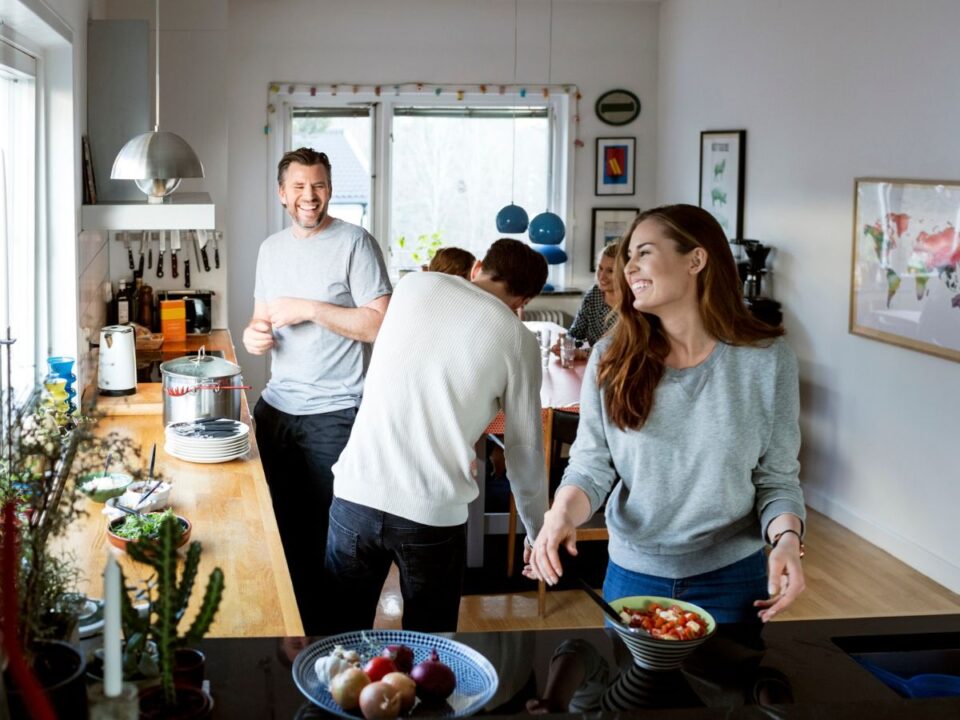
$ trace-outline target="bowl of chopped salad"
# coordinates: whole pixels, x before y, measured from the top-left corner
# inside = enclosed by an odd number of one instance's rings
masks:
[[[174,516],[172,510],[168,509],[162,512],[152,512],[139,515],[125,515],[110,522],[107,530],[108,540],[114,546],[125,551],[128,543],[144,539],[152,539],[157,536],[160,524],[164,517]],[[176,515],[182,531],[176,547],[184,545],[189,539],[192,528],[191,523],[184,517]]]
[[[632,596],[614,600],[609,603],[620,614],[621,623],[609,623],[623,640],[637,664],[649,670],[667,670],[679,667],[690,653],[715,633],[716,621],[708,612],[694,604],[674,599],[654,596]]]

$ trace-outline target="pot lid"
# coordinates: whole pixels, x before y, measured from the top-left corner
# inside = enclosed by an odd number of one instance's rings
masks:
[[[222,358],[206,355],[202,348],[197,356],[185,356],[162,363],[160,369],[162,373],[168,373],[197,378],[214,378],[234,376],[241,371],[239,366]]]

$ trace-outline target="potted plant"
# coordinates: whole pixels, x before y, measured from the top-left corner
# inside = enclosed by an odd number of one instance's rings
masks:
[[[73,639],[80,603],[76,587],[79,576],[73,555],[60,540],[70,524],[84,513],[74,478],[102,468],[108,454],[122,462],[138,454],[132,442],[113,434],[98,438],[93,432],[95,418],[76,418],[67,429],[58,420],[57,414],[40,411],[26,413],[7,428],[0,445],[0,504],[11,507],[10,519],[0,525],[5,540],[17,548],[16,566],[6,577],[11,587],[3,590],[17,601],[7,605],[3,625],[16,635],[17,647],[55,705],[63,702],[68,709],[77,699],[84,704],[83,657],[68,641]],[[11,687],[12,705],[20,701],[17,687]]]
[[[224,585],[223,571],[218,567],[213,569],[208,578],[203,598],[195,618],[185,634],[179,635],[178,626],[186,612],[197,575],[202,549],[201,543],[194,541],[189,544],[182,570],[178,577],[178,546],[182,529],[176,518],[169,515],[162,520],[156,538],[146,538],[128,544],[127,552],[134,560],[149,565],[155,572],[155,581],[150,592],[149,611],[144,622],[140,621],[128,595],[124,593],[122,612],[125,624],[134,631],[126,639],[131,653],[151,639],[156,645],[158,669],[161,681],[160,686],[148,688],[141,692],[141,716],[149,718],[208,718],[212,710],[212,700],[203,690],[177,681],[177,653],[199,642],[208,631],[221,602]]]

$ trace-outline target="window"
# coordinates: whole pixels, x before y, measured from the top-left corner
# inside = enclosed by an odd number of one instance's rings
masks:
[[[16,340],[9,349],[11,385],[14,403],[19,404],[33,391],[37,378],[38,333],[37,324],[36,162],[36,60],[0,37],[0,339],[6,339],[8,334]],[[3,375],[0,387],[7,388],[7,351],[0,347],[0,371]]]
[[[498,235],[495,224],[496,213],[512,200],[533,216],[549,209],[565,217],[571,189],[568,144],[572,119],[567,91],[528,96],[515,87],[504,93],[466,92],[454,102],[449,91],[437,94],[433,88],[410,90],[397,88],[382,94],[344,87],[322,93],[307,87],[275,85],[271,92],[272,111],[267,134],[271,137],[270,198],[272,232],[290,224],[275,199],[275,167],[284,151],[305,145],[329,154],[333,167],[333,195],[330,214],[365,226],[379,241],[392,274],[426,263],[432,246],[457,245],[481,257]]]

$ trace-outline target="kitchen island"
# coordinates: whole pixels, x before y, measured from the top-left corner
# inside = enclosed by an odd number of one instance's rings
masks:
[[[174,511],[193,522],[191,541],[201,541],[203,549],[197,584],[183,625],[187,628],[202,598],[207,575],[217,565],[224,571],[225,587],[222,603],[210,631],[210,637],[241,637],[303,634],[303,630],[256,442],[251,428],[249,453],[245,457],[219,464],[197,464],[177,459],[164,451],[164,429],[162,419],[162,397],[156,384],[140,384],[138,394],[124,398],[103,398],[99,409],[110,413],[99,422],[97,434],[112,432],[131,438],[141,446],[143,467],[146,472],[152,443],[157,443],[156,471],[173,485],[169,502]],[[65,541],[76,554],[83,577],[80,590],[95,598],[103,597],[102,573],[107,551],[117,555],[129,584],[141,585],[149,576],[149,570],[109,544],[106,532],[107,518],[101,512],[103,506],[83,498],[82,507],[89,513],[75,522]],[[162,347],[165,358],[195,352],[202,345],[209,351],[221,351],[226,359],[236,363],[235,352],[228,330],[214,330],[210,335],[188,337],[187,343]],[[245,396],[242,401],[241,420],[250,425],[249,407]]]
[[[960,615],[807,621],[777,621],[753,630],[737,626],[724,626],[688,659],[681,671],[663,672],[632,671],[641,689],[638,702],[629,708],[645,717],[682,718],[820,718],[860,720],[864,718],[960,718],[960,696],[907,700],[863,667],[853,656],[900,669],[902,676],[935,671],[960,676]],[[330,717],[308,701],[296,688],[291,671],[292,658],[310,641],[303,637],[247,640],[207,640],[201,645],[207,656],[207,676],[215,701],[214,718],[269,717],[285,718]],[[526,715],[524,704],[543,690],[551,655],[559,644],[573,636],[593,646],[611,664],[610,683],[618,676],[611,637],[601,629],[588,630],[481,633],[462,633],[449,636],[476,649],[489,659],[499,675],[499,689],[484,711],[497,715]],[[616,718],[615,713],[602,713],[603,717]]]

